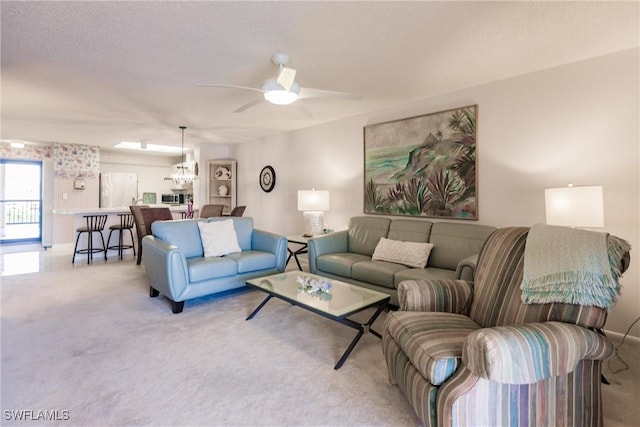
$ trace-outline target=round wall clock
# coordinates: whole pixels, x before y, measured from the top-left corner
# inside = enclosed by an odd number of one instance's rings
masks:
[[[261,171],[259,176],[260,186],[264,192],[268,192],[272,191],[275,186],[276,180],[276,175],[273,167],[269,166],[265,166]]]

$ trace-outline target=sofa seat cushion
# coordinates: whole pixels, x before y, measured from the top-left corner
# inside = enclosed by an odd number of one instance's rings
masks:
[[[206,258],[202,257],[196,257],[194,258],[187,259],[187,264],[189,276],[189,281],[193,283],[201,281],[236,275],[238,272],[237,264],[234,260],[223,257],[210,257]]]
[[[423,280],[446,279],[456,279],[456,272],[448,269],[432,268],[413,268],[411,269],[405,269],[398,272],[394,277],[396,289],[398,284],[404,280]]]
[[[370,256],[353,253],[332,253],[318,256],[316,260],[317,270],[344,277],[351,278],[352,270],[353,265],[358,262],[369,261],[371,260]]]
[[[397,311],[388,313],[385,323],[385,329],[405,354],[411,363],[428,382],[436,386],[440,385],[453,375],[461,362],[463,344],[469,334],[481,327],[464,315],[446,313]]]
[[[352,267],[351,278],[385,287],[390,289],[394,289],[394,276],[399,271],[407,269],[407,267],[401,264],[383,261],[363,261],[354,264]]]
[[[275,268],[277,265],[277,260],[275,254],[262,251],[250,250],[237,253],[229,254],[224,257],[225,258],[234,260],[237,265],[237,273],[243,273]]]

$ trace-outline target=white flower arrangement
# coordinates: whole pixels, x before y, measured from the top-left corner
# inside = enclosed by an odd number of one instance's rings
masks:
[[[301,285],[298,291],[317,296],[324,300],[329,300],[332,296],[330,292],[332,288],[332,284],[330,280],[323,278],[315,279],[308,276],[298,276],[296,280]]]

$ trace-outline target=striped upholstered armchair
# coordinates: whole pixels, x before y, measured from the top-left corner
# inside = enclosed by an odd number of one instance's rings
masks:
[[[488,239],[479,256],[474,283],[457,280],[405,281],[399,284],[399,310],[388,314],[383,333],[383,351],[388,367],[390,381],[400,387],[425,426],[475,425],[488,426],[518,425],[523,426],[602,426],[601,377],[601,362],[614,355],[614,347],[601,332],[607,316],[607,310],[602,308],[559,303],[525,304],[521,301],[525,245],[529,228],[514,228],[497,229]],[[628,266],[629,255],[626,248],[619,260],[618,274],[624,272]]]

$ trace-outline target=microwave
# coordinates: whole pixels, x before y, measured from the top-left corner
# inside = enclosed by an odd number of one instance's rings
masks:
[[[185,204],[189,202],[192,198],[191,194],[177,193],[173,194],[162,194],[161,198],[162,204]]]

